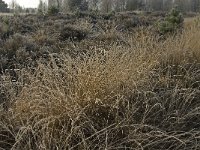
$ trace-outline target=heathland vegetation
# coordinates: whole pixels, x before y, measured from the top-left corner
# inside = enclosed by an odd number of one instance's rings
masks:
[[[199,42],[200,36],[200,20],[198,16],[191,19],[184,20],[188,13],[182,15],[176,6],[169,13],[159,12],[134,11],[102,13],[98,10],[78,11],[67,13],[61,13],[59,9],[54,6],[45,11],[39,9],[37,14],[6,16],[0,16],[0,135],[0,149],[27,150],[56,150],[94,150],[98,149],[113,150],[162,150],[166,149],[179,150],[200,149],[200,46]]]

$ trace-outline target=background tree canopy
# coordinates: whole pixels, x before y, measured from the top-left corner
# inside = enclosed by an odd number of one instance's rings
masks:
[[[0,12],[9,12],[8,6],[4,1],[0,0]]]
[[[183,12],[199,12],[200,10],[200,0],[48,0],[49,7],[54,6],[59,6],[60,11],[64,11],[65,12],[69,11],[84,10],[99,10],[103,12],[122,11],[132,11],[137,10],[156,11],[168,11],[172,8],[177,5],[179,9]]]

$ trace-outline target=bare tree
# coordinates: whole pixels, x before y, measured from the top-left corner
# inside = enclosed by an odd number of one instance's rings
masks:
[[[120,12],[125,10],[126,8],[126,0],[113,0],[114,9],[115,11],[119,11]]]
[[[100,7],[102,12],[108,13],[109,12],[113,10],[113,0],[102,0],[101,3],[101,7]]]
[[[88,3],[89,9],[94,10],[98,10],[98,6],[100,2],[100,0],[88,0]]]
[[[12,0],[10,4],[9,5],[13,12],[14,12],[15,9],[17,4],[16,1],[17,0]]]
[[[190,1],[191,5],[191,10],[195,12],[199,12],[200,10],[200,0],[190,0],[191,2]]]
[[[10,8],[11,8],[13,13],[16,14],[20,13],[24,10],[23,9],[16,1],[17,0],[12,0],[10,4]]]

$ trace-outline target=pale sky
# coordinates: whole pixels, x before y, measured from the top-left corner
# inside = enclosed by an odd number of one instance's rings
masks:
[[[39,0],[16,0],[16,1],[20,6],[25,7],[29,7],[36,8],[38,6],[39,2]],[[4,1],[9,5],[10,4],[12,0],[2,0]]]

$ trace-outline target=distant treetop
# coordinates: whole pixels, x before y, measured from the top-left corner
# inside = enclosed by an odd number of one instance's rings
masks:
[[[8,4],[6,3],[2,0],[0,0],[0,12],[9,12]]]

